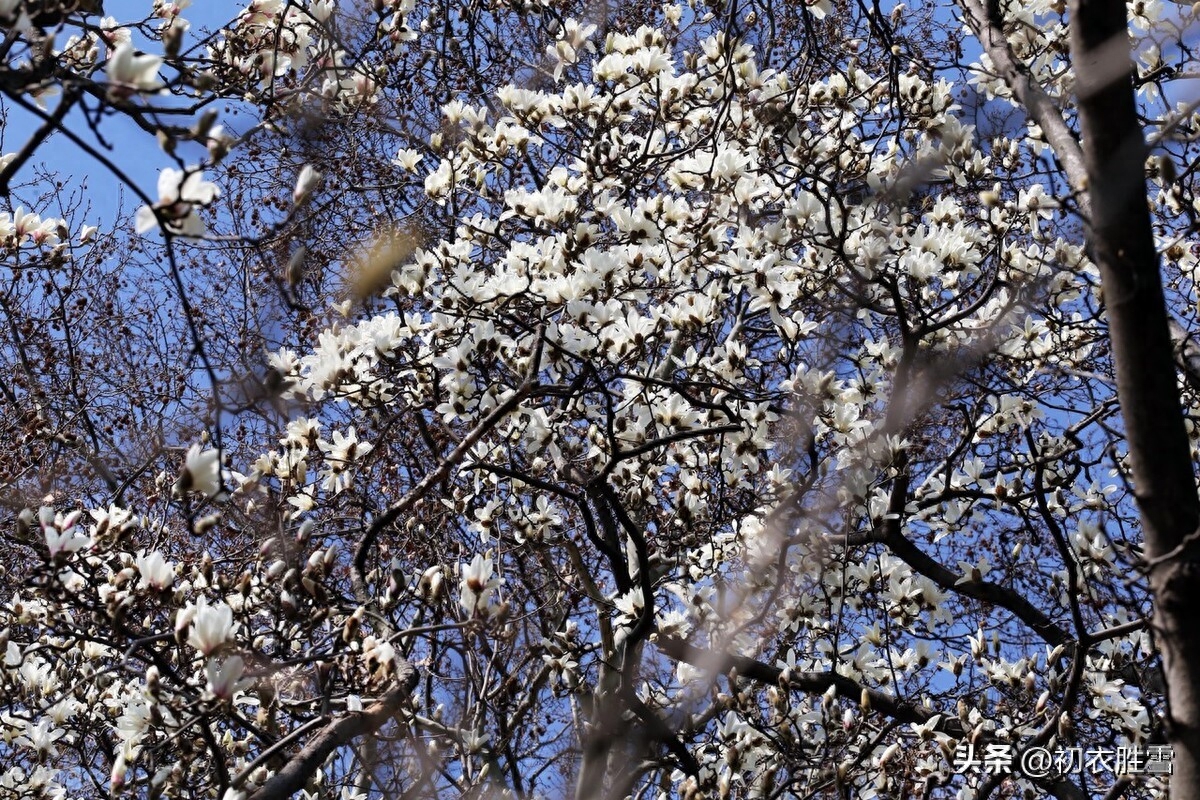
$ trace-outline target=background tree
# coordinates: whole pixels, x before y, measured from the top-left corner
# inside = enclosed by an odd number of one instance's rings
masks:
[[[11,795],[350,796],[796,797],[801,796],[1165,796],[1166,776],[1118,764],[1115,755],[1179,744],[1175,797],[1190,787],[1185,677],[1159,659],[1148,574],[1165,587],[1189,520],[1155,523],[1146,485],[1196,498],[1181,450],[1169,485],[1147,478],[1146,447],[1194,439],[1195,388],[1183,380],[1183,431],[1159,437],[1138,426],[1170,423],[1173,385],[1130,381],[1129,366],[1173,377],[1175,366],[1123,354],[1121,272],[1106,241],[1141,210],[1104,204],[1155,185],[1152,248],[1143,243],[1138,289],[1165,253],[1167,320],[1187,379],[1194,323],[1191,171],[1195,116],[1170,102],[1187,59],[1189,13],[1140,2],[1131,9],[1140,101],[1105,58],[1070,56],[1063,7],[806,5],[335,4],[256,0],[217,31],[186,25],[187,4],[155,3],[148,18],[124,26],[71,6],[56,31],[36,29],[12,6],[1,90],[37,122],[0,177],[28,206],[8,211],[7,351],[22,368],[5,394],[5,424],[27,448],[5,465],[12,519],[0,790]],[[84,229],[85,195],[35,165],[48,140],[83,149],[130,186],[136,216],[115,231]],[[157,139],[165,169],[154,191],[129,179],[105,132],[121,118]],[[1122,7],[1075,9],[1078,54],[1126,29]],[[1131,134],[1136,113],[1160,152],[1147,175]],[[1091,762],[1038,767],[1029,754],[1074,747]],[[1019,770],[991,770],[969,759],[1007,753]],[[1100,114],[1124,121],[1084,138],[1076,142]]]

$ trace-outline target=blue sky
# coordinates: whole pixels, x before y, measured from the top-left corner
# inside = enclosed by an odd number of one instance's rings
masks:
[[[86,223],[109,229],[116,221],[119,211],[129,215],[141,202],[104,165],[59,133],[47,140],[13,180],[14,188],[33,179],[40,164],[71,186],[79,187],[93,206]],[[90,129],[82,113],[72,112],[66,119],[68,127],[107,155],[144,192],[155,198],[158,173],[162,168],[175,165],[173,159],[160,148],[151,135],[120,114],[106,115],[98,127],[102,142]],[[191,22],[188,44],[194,45],[198,38],[227,24],[245,4],[227,0],[199,0],[183,11],[183,16]],[[4,154],[19,151],[41,122],[37,117],[5,98],[0,101],[3,105],[4,117],[0,132]],[[151,6],[150,0],[107,0],[105,10],[120,22],[142,19]],[[184,144],[177,152],[192,163],[204,158],[204,150],[196,145]],[[17,188],[9,202],[12,206],[29,205],[30,199]],[[54,95],[46,99],[46,110],[52,112],[60,98]],[[161,45],[151,42],[145,44],[148,52],[161,52]],[[57,43],[61,46],[72,31],[66,30],[59,35]]]

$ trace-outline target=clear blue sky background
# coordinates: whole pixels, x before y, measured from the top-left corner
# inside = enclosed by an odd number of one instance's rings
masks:
[[[62,135],[55,135],[43,145],[13,180],[14,195],[8,202],[14,207],[25,204],[28,209],[30,198],[18,187],[33,178],[36,165],[41,164],[71,186],[80,187],[91,204],[92,211],[83,222],[104,228],[113,226],[119,211],[129,215],[141,203],[107,168]],[[111,149],[105,149],[88,128],[80,113],[71,113],[66,122],[87,141],[101,149],[149,196],[157,198],[157,177],[162,168],[174,165],[173,159],[162,151],[153,137],[120,114],[105,117],[98,129]],[[182,15],[192,23],[186,46],[193,45],[208,32],[214,32],[228,23],[247,4],[229,0],[196,0]],[[1,100],[6,116],[0,133],[4,153],[17,152],[41,123],[36,117],[8,101]],[[151,0],[105,0],[105,11],[120,22],[142,19],[152,6]],[[181,157],[197,164],[206,154],[199,145],[185,144],[178,151]],[[142,42],[148,52],[161,52],[161,43]],[[52,111],[60,98],[56,96],[46,98],[46,109]],[[64,29],[56,43],[61,46],[72,31]]]

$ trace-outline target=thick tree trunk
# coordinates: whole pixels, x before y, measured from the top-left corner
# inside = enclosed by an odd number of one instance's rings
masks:
[[[1164,662],[1169,708],[1168,735],[1175,752],[1175,774],[1171,783],[1171,798],[1200,798],[1200,627],[1194,622],[1200,607],[1200,506],[1181,409],[1169,323],[1145,188],[1146,146],[1136,114],[1125,0],[1073,0],[1071,7],[1071,45],[1077,77],[1078,107],[1091,213],[1089,234],[1093,257],[1100,269],[1124,426],[1156,604],[1154,631]]]

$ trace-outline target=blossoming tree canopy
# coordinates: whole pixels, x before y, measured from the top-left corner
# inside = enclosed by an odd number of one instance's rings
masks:
[[[1169,712],[1149,580],[1171,553],[1149,556],[1122,356],[1114,356],[1102,214],[1079,139],[1091,88],[1130,83],[1073,54],[1062,4],[693,4],[256,0],[244,6],[153,1],[117,19],[90,2],[0,2],[4,104],[18,143],[0,161],[7,329],[0,343],[19,377],[0,381],[0,423],[15,452],[0,455],[8,547],[0,621],[0,797],[130,796],[270,800],[292,797],[764,798],[801,797],[1190,797],[1170,775],[1172,751],[1190,753]],[[1128,27],[1139,113],[1157,152],[1121,196],[1149,196],[1182,400],[1181,447],[1196,452],[1193,150],[1200,121],[1182,95],[1194,10],[1138,0],[1112,46],[1122,62]],[[118,209],[63,165],[77,153],[129,200]],[[1084,2],[1071,19],[1101,14]]]

